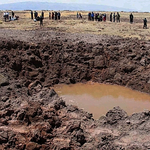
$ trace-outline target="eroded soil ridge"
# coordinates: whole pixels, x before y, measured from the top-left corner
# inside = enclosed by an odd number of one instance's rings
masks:
[[[150,46],[150,43],[134,39],[121,39],[112,39],[108,41],[103,42],[96,44],[81,42],[74,44],[70,42],[58,40],[47,41],[47,43],[31,44],[23,42],[17,41],[1,41],[0,46],[1,51],[0,56],[0,66],[3,73],[7,75],[9,79],[22,79],[27,88],[32,81],[38,80],[45,86],[49,87],[54,84],[61,83],[74,83],[87,81],[91,80],[95,82],[115,84],[126,86],[141,91],[149,93],[150,91],[150,81],[149,77],[150,67],[150,54],[149,50]]]

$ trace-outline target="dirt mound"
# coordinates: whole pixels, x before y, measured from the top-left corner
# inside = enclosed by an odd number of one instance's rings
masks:
[[[149,52],[150,44],[145,42],[134,39],[112,39],[108,41],[106,39],[105,44],[103,41],[98,44],[93,44],[89,43],[81,42],[74,44],[70,42],[66,41],[56,40],[50,40],[45,43],[31,44],[23,42],[17,41],[1,41],[0,67],[3,68],[3,72],[7,73],[10,79],[20,79],[24,80],[26,87],[32,82],[37,80],[40,81],[43,86],[49,87],[54,84],[61,83],[68,83],[85,82],[91,80],[95,82],[115,84],[126,86],[137,90],[149,93],[150,91],[149,70],[150,72],[150,56]]]
[[[137,113],[130,116],[120,108],[116,107],[109,111],[106,116],[102,116],[99,120],[94,120],[91,114],[79,109],[75,106],[66,105],[64,101],[60,98],[58,96],[54,90],[49,88],[51,86],[58,83],[68,83],[85,82],[91,80],[96,82],[118,84],[149,93],[150,89],[149,72],[150,67],[149,64],[150,60],[149,55],[150,44],[133,39],[119,39],[114,39],[96,44],[91,44],[83,42],[75,43],[69,42],[66,40],[50,40],[45,43],[40,43],[34,44],[18,41],[10,41],[2,40],[0,43],[1,54],[0,52],[0,135],[0,149],[25,149],[29,150],[44,149],[59,149],[63,150],[67,149],[110,149],[114,150],[118,149],[137,149],[142,150],[150,148],[150,141],[149,143],[150,133],[149,125],[150,123],[150,112],[146,111],[141,113]]]
[[[146,111],[141,113],[133,114],[132,116],[128,116],[127,113],[118,107],[114,108],[107,113],[106,116],[102,116],[99,120],[94,120],[91,114],[79,109],[75,106],[70,105],[66,105],[64,101],[60,98],[58,96],[53,89],[43,88],[39,82],[34,82],[28,90],[20,80],[18,81],[14,81],[9,83],[9,85],[1,86],[0,105],[0,149],[11,149],[30,150],[41,149],[39,150],[48,149],[56,149],[60,150],[69,149],[81,149],[85,150],[94,149],[127,149],[131,150],[135,148],[141,150],[148,149],[150,145],[149,141],[150,135],[149,125],[150,121],[150,111]]]

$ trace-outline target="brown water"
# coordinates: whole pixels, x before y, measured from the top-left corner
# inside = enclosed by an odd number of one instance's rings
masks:
[[[90,83],[84,84],[80,83],[71,85],[56,85],[54,86],[54,90],[65,100],[67,104],[77,105],[78,107],[83,109],[88,112],[92,113],[94,118],[97,119],[101,116],[106,114],[109,110],[116,106],[120,106],[123,109],[130,115],[134,113],[135,112],[140,112],[146,109],[150,109],[150,95],[136,91],[121,86],[111,85],[102,84],[89,82]]]

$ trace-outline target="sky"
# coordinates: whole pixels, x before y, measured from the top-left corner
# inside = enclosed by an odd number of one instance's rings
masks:
[[[90,3],[94,4],[103,5],[112,6],[124,8],[137,10],[138,11],[146,11],[150,12],[150,0],[0,0],[0,4],[6,4],[10,3],[23,2],[31,1],[36,2],[40,1],[41,2],[56,2],[60,3],[58,2],[65,3],[85,3],[92,4]]]

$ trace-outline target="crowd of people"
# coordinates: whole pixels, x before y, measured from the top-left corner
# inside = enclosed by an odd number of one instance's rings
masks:
[[[106,19],[106,14],[97,13],[91,12],[89,12],[88,15],[88,20],[91,21],[95,21],[93,20],[98,21],[104,21],[105,23]],[[110,15],[109,19],[110,17],[110,22],[120,22],[120,16],[119,12],[115,13],[116,12],[112,13],[111,11]],[[132,13],[129,15],[130,24],[131,23],[132,25],[134,17]],[[147,28],[147,21],[146,17],[143,21],[144,25],[143,24],[143,29],[146,28]]]
[[[91,12],[89,12],[88,15],[88,20],[91,21],[104,21],[105,23],[106,19],[106,14],[97,13]],[[112,13],[111,11],[110,16],[110,22],[120,22],[120,16],[119,12],[115,13],[116,12]],[[49,12],[49,19],[56,20],[60,20],[61,14],[62,13],[58,12],[54,11],[56,12]],[[40,17],[38,16],[38,12],[35,11],[34,14],[34,18],[36,21],[40,21],[40,26],[43,26],[44,13],[43,10]],[[134,17],[132,13],[129,16],[129,20],[132,25],[133,21]],[[146,17],[143,21],[144,25],[143,24],[143,29],[146,28],[147,28],[147,21]],[[82,19],[82,14],[77,12],[77,17],[78,19]],[[31,19],[33,19],[33,11],[31,11]]]
[[[49,19],[56,20],[60,20],[61,14],[62,13],[58,12],[54,11],[56,12],[49,12]]]
[[[37,11],[34,11],[34,14],[32,10],[31,9],[31,19],[34,19],[35,23],[36,21],[40,21],[40,26],[43,26],[44,12],[42,10],[40,17]]]
[[[37,11],[34,11],[34,14],[32,10],[31,9],[31,19],[34,19],[35,23],[36,21],[40,21],[40,26],[43,26],[44,13],[42,10],[40,17]],[[49,12],[49,19],[56,20],[60,20],[61,14],[62,13],[58,12],[54,11],[56,12]]]
[[[91,21],[104,21],[105,23],[106,19],[106,13],[102,14],[103,13],[99,13],[89,12],[88,15],[88,20]],[[40,15],[39,15],[37,11],[34,11],[34,13],[31,9],[31,19],[33,19],[35,21],[40,21],[40,26],[43,26],[44,12],[43,10]],[[15,11],[11,11],[11,16],[9,12],[4,12],[3,16],[5,20],[6,23],[7,19],[9,21],[14,20],[18,20],[19,16],[16,16],[14,12]],[[111,11],[109,18],[108,16],[110,22],[120,22],[120,17],[121,19],[119,12],[115,13],[116,12],[112,13]],[[53,12],[47,12],[50,14],[48,14],[50,21],[51,19],[54,20],[60,20],[61,14],[62,13],[55,11],[51,11]],[[129,16],[129,21],[132,25],[134,21],[134,17],[132,13]],[[143,29],[146,28],[147,28],[147,20],[145,17],[143,20]],[[77,12],[77,17],[78,19],[82,19],[82,14]]]
[[[120,15],[118,11],[116,15],[115,13],[116,12],[110,14],[110,21],[113,22],[120,22]]]
[[[4,12],[3,16],[6,23],[7,19],[8,21],[17,20],[18,20],[19,16],[16,16],[14,12],[15,11],[11,11],[11,16],[8,11],[6,12]]]
[[[93,12],[89,12],[88,15],[88,20],[91,21],[95,21],[93,20],[98,21],[106,21],[106,14],[95,13],[95,15]]]
[[[98,21],[104,21],[105,23],[106,19],[106,14],[97,13],[91,12],[89,12],[88,15],[88,20],[91,21],[95,21],[93,20]],[[114,21],[120,22],[120,15],[118,11],[116,15],[114,14],[116,13],[111,13],[110,16],[110,21],[112,22],[116,22]]]

